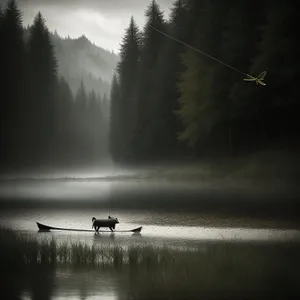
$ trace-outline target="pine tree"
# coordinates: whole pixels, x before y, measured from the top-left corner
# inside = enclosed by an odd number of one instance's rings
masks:
[[[52,43],[50,42],[49,32],[44,19],[39,11],[35,18],[33,25],[30,30],[30,35],[28,43],[28,57],[30,68],[30,96],[32,120],[32,129],[34,136],[36,139],[37,152],[42,156],[41,159],[45,159],[51,152],[53,145],[55,133],[55,97],[57,82],[57,64]]]
[[[2,76],[0,84],[1,96],[0,131],[1,139],[1,159],[8,163],[14,163],[21,158],[22,148],[25,142],[24,137],[25,120],[26,116],[24,96],[25,96],[25,52],[23,36],[22,18],[21,13],[15,1],[13,0],[8,3],[4,13],[0,12],[0,48],[1,70]]]
[[[211,66],[211,62],[205,57],[190,49],[186,49],[184,54],[181,56],[185,70],[182,72],[179,87],[180,94],[179,101],[180,107],[176,113],[183,125],[184,129],[180,132],[178,137],[180,141],[186,141],[190,146],[195,147],[200,141],[204,145],[207,141],[207,137],[211,132],[216,120],[214,113],[211,106],[211,89],[214,66]],[[208,51],[209,45],[207,45],[208,31],[207,31],[209,24],[208,1],[189,1],[187,6],[190,31],[193,31],[193,37],[190,42],[191,45],[206,52]]]
[[[129,26],[126,30],[121,44],[120,55],[120,62],[118,63],[117,70],[119,77],[120,83],[124,88],[124,92],[131,93],[131,90],[135,88],[135,85],[131,82],[133,81],[128,79],[128,75],[134,75],[134,80],[137,75],[136,71],[137,69],[137,65],[140,58],[140,35],[139,30],[133,17],[131,17]],[[130,74],[127,73],[130,72]]]
[[[166,25],[161,11],[158,4],[153,0],[147,9],[145,14],[147,19],[144,29],[142,43],[141,60],[139,72],[139,76],[140,80],[138,98],[138,118],[136,134],[133,142],[134,148],[134,154],[137,159],[142,160],[153,158],[159,156],[159,138],[158,134],[160,129],[160,124],[156,120],[159,115],[159,106],[156,93],[157,83],[157,75],[158,77],[156,66],[162,54],[161,50],[165,42],[165,37],[158,33],[153,27],[164,32],[166,31]]]
[[[254,138],[253,140],[253,133],[256,134],[258,123],[256,117],[256,108],[255,99],[251,95],[256,87],[248,83],[243,81],[243,75],[230,70],[224,73],[220,80],[223,86],[220,90],[226,98],[224,102],[223,118],[228,131],[228,140],[231,153],[238,154],[239,148],[243,145],[249,150],[258,146]],[[243,72],[250,73],[250,69],[251,63],[258,53],[257,45],[261,39],[261,27],[265,19],[266,7],[266,3],[262,3],[259,11],[250,3],[242,3],[238,0],[235,5],[231,8],[225,23],[225,29],[223,35],[223,51],[226,62],[231,65],[236,67]]]
[[[120,128],[123,132],[123,141],[124,143],[119,150],[124,160],[132,160],[133,154],[132,144],[137,124],[137,94],[139,81],[138,74],[138,68],[140,57],[140,34],[137,26],[132,16],[129,26],[126,30],[121,46],[120,55],[120,61],[117,67],[120,89],[120,99],[119,103],[120,117],[119,115]]]
[[[255,106],[261,128],[260,134],[260,138],[262,146],[282,148],[284,144],[289,147],[292,143],[295,147],[299,141],[298,124],[298,113],[299,109],[298,92],[298,83],[300,74],[298,66],[299,58],[299,52],[298,33],[295,25],[298,18],[298,4],[295,2],[287,3],[277,0],[271,3],[268,9],[266,23],[262,30],[262,39],[259,48],[259,54],[255,59],[250,69],[251,74],[258,74],[264,70],[268,71],[266,79],[267,87],[263,89],[256,88],[251,95],[256,102]]]
[[[204,66],[202,58],[191,50],[190,50],[185,54],[183,56],[183,63],[186,67],[186,69],[182,74],[181,81],[179,85],[179,89],[181,95],[179,99],[180,109],[176,112],[184,127],[184,131],[180,132],[178,139],[181,141],[185,141],[192,147],[196,146],[198,142],[205,142],[207,137],[211,132],[216,119],[210,106],[210,91],[209,87],[211,86],[212,71]]]
[[[183,65],[180,57],[181,53],[185,51],[186,47],[179,43],[169,38],[165,37],[164,44],[158,64],[157,62],[155,73],[157,74],[156,81],[156,90],[155,88],[159,114],[156,117],[156,122],[160,124],[160,127],[156,134],[158,137],[159,142],[157,144],[161,158],[169,158],[174,155],[178,154],[179,147],[177,139],[177,134],[181,129],[180,123],[174,112],[179,109],[179,105],[178,100],[179,96],[178,83],[180,79],[179,75],[183,70]],[[177,0],[173,5],[168,26],[166,28],[168,34],[177,39],[186,43],[190,43],[191,31],[188,25],[188,19],[186,0]]]
[[[211,154],[213,152],[217,155],[228,155],[232,150],[232,143],[231,122],[229,114],[230,109],[229,100],[229,92],[233,81],[234,75],[238,75],[235,71],[213,60],[206,58],[204,61],[206,67],[211,70],[211,86],[207,87],[210,89],[209,96],[209,107],[214,121],[207,145],[209,146],[208,150]],[[223,36],[226,22],[232,8],[237,6],[236,0],[228,1],[215,1],[211,0],[206,3],[205,13],[207,21],[207,25],[204,32],[205,38],[202,43],[205,43],[205,51],[211,55],[227,63],[231,63],[230,59],[227,58],[223,40]]]
[[[230,75],[232,70],[206,56],[194,51],[188,50],[183,56],[183,63],[186,68],[182,75],[182,81],[179,86],[181,94],[179,101],[181,106],[177,113],[184,125],[184,129],[179,135],[179,139],[187,142],[196,149],[201,149],[210,153],[219,151],[219,154],[225,153],[227,147],[228,123],[228,102],[229,92],[232,82]],[[223,61],[227,61],[224,53],[222,36],[226,19],[230,10],[234,5],[235,1],[189,1],[187,7],[189,18],[189,25],[194,31],[194,39],[190,42],[194,47],[203,51]]]

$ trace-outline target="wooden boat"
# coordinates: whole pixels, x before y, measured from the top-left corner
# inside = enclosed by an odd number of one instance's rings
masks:
[[[66,228],[54,227],[42,224],[38,222],[36,222],[39,229],[39,231],[46,232],[51,231],[49,230],[67,231],[87,232],[95,232],[95,230],[85,229],[76,229]],[[129,230],[114,230],[114,232],[118,232],[123,233],[125,232],[140,233],[142,229],[142,226]],[[109,230],[99,230],[99,232],[104,232],[111,233],[111,231]]]

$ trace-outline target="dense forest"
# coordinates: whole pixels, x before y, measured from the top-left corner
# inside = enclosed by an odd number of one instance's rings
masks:
[[[176,0],[173,5],[169,19],[165,21],[164,16],[157,2],[153,0],[145,11],[146,25],[140,31],[132,17],[122,41],[119,62],[111,87],[111,96],[110,151],[115,161],[123,163],[133,163],[187,157],[198,158],[237,157],[265,150],[299,150],[298,116],[300,107],[297,84],[299,77],[299,48],[297,28],[296,24],[298,9],[297,1],[286,1],[278,0],[270,1]],[[157,30],[167,34],[212,56],[247,74],[257,75],[263,71],[268,71],[265,80],[266,86],[257,85],[253,82],[246,82],[243,75],[160,33]]]
[[[107,143],[109,104],[106,96],[86,89],[84,82],[79,83],[76,93],[72,92],[66,79],[59,74],[58,69],[59,62],[55,56],[55,52],[45,20],[40,12],[36,16],[33,23],[29,30],[29,35],[25,38],[25,30],[22,24],[22,14],[15,1],[10,1],[7,6],[0,9],[0,56],[1,62],[0,101],[1,105],[0,116],[0,137],[1,141],[0,156],[1,171],[13,167],[33,167],[59,164],[92,163],[101,159],[107,152]]]
[[[116,163],[135,163],[192,158],[238,157],[264,150],[299,150],[298,118],[299,104],[296,81],[299,77],[296,21],[297,3],[276,0],[259,3],[259,8],[251,2],[232,0],[175,0],[167,21],[157,2],[152,0],[145,12],[146,23],[141,31],[132,16],[120,46],[120,56],[111,85],[110,100],[106,98],[107,85],[93,77],[93,69],[80,81],[78,73],[74,78],[65,74],[75,74],[69,68],[76,59],[66,50],[73,47],[81,53],[88,47],[89,65],[91,60],[105,66],[99,59],[100,52],[92,47],[84,36],[74,40],[68,38],[63,40],[56,34],[51,34],[41,13],[37,13],[32,26],[25,29],[22,23],[22,14],[14,0],[0,9],[0,57],[1,61],[0,102],[0,136],[1,140],[0,159],[1,168],[17,166],[35,166],[49,164],[93,163],[107,154],[107,147]],[[267,71],[266,86],[244,81],[244,75],[176,41],[172,38],[205,52],[242,72],[256,76],[263,71]],[[117,57],[109,55],[112,64]],[[71,61],[67,64],[63,57],[67,57]]]

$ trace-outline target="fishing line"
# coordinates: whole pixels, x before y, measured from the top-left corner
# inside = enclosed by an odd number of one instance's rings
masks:
[[[262,85],[266,85],[263,81],[266,74],[266,72],[265,71],[261,73],[256,77],[255,77],[244,72],[210,55],[201,50],[186,43],[162,31],[158,29],[151,25],[148,25],[152,28],[159,33],[183,45],[217,62],[241,74],[247,77],[247,78],[243,80],[248,81],[254,81],[258,84]]]
[[[108,216],[110,216],[111,208],[111,184],[110,182],[109,188],[109,192],[108,207]]]

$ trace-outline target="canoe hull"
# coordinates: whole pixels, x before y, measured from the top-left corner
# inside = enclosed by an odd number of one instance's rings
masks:
[[[86,232],[95,232],[95,230],[82,229],[78,229],[64,228],[54,227],[42,224],[43,223],[36,222],[36,223],[38,227],[39,231],[44,232],[48,232],[52,230],[65,231],[69,231]],[[142,229],[142,226],[129,230],[114,230],[114,232],[125,232],[140,233]],[[111,233],[111,231],[105,230],[100,231],[99,229],[99,232],[104,232]]]
[[[43,224],[36,222],[38,227],[40,231],[50,231],[50,230],[49,226],[47,226]]]

